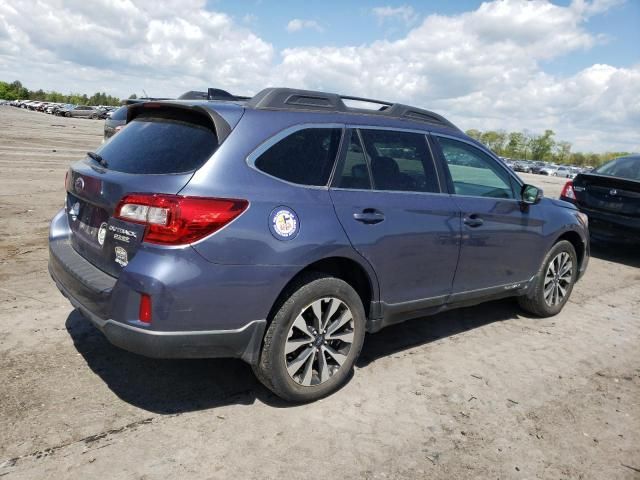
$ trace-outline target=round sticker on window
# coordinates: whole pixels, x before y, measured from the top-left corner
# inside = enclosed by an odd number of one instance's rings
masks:
[[[297,234],[299,230],[299,219],[294,211],[285,207],[278,207],[270,214],[270,230],[275,237],[280,240],[289,240],[294,238]]]

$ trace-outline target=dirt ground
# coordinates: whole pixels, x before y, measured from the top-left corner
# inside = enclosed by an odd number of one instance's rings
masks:
[[[112,347],[59,293],[47,274],[47,224],[63,203],[63,179],[68,165],[101,142],[102,121],[61,118],[0,105],[0,408],[0,477],[10,479],[111,478],[286,479],[306,476],[351,479],[545,478],[640,479],[640,253],[595,245],[588,273],[576,287],[570,302],[558,317],[541,320],[526,317],[513,300],[500,301],[409,322],[368,337],[354,377],[346,387],[327,399],[305,406],[285,405],[255,380],[248,365],[236,360],[159,361],[143,358]],[[526,181],[542,186],[549,196],[557,196],[564,180],[525,174]]]

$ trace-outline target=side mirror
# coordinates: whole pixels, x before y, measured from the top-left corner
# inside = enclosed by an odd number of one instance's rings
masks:
[[[534,186],[525,184],[522,188],[521,193],[521,198],[523,203],[529,205],[533,205],[539,203],[543,197],[544,193],[542,189]]]

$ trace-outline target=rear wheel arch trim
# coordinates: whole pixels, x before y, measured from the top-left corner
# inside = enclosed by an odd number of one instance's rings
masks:
[[[367,318],[371,316],[373,304],[377,304],[380,300],[378,279],[372,267],[351,257],[338,255],[336,256],[330,256],[318,259],[299,269],[285,284],[272,304],[267,320],[269,322],[280,307],[292,293],[291,289],[298,279],[309,272],[319,272],[334,276],[348,283],[358,294],[361,297]],[[345,267],[349,265],[354,266],[359,270],[356,276],[366,281],[367,292],[363,296],[362,285],[354,285],[353,279],[349,275],[339,274],[341,272],[336,272],[336,268]]]

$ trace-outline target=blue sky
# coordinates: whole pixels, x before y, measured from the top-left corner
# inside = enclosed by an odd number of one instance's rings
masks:
[[[368,2],[327,0],[321,2],[252,0],[133,0],[126,1],[46,0],[17,2],[0,0],[0,80],[21,80],[28,88],[92,94],[98,90],[125,98],[133,93],[173,98],[186,91],[216,87],[249,96],[270,85],[322,90],[410,104],[441,113],[462,128],[542,131],[553,128],[559,140],[569,140],[577,151],[640,151],[640,0],[489,0],[483,3],[469,0],[431,1],[384,0]]]
[[[270,1],[254,0],[208,0],[207,8],[225,12],[251,25],[252,29],[279,49],[304,46],[333,46],[358,45],[384,39],[394,40],[400,38],[427,15],[456,15],[476,9],[483,2],[471,0],[387,1],[376,3],[348,0],[327,0],[320,2],[309,2],[301,0]],[[559,74],[572,74],[592,64],[605,63],[621,67],[628,67],[640,62],[640,0],[629,0],[612,7],[599,15],[590,18],[586,23],[586,28],[595,35],[601,34],[607,37],[606,42],[585,51],[577,51],[544,63],[547,71]],[[396,8],[410,6],[416,14],[416,20],[408,25],[400,20],[391,20],[380,23],[372,12],[372,8],[381,5]],[[287,32],[286,25],[293,17],[316,21],[323,28],[322,32],[309,27],[293,33]],[[567,0],[552,2],[558,5],[567,6],[572,2]]]

